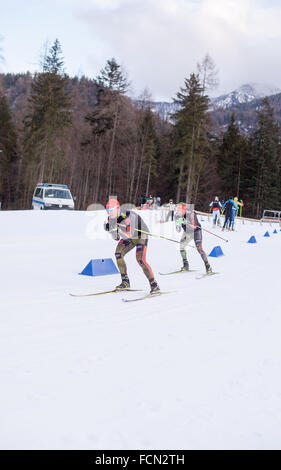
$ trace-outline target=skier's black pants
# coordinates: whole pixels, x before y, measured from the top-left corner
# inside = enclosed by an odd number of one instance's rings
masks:
[[[228,224],[229,222],[229,228],[231,228],[232,218],[232,214],[230,215],[225,215],[225,221],[223,227],[223,228],[227,228],[226,227]]]

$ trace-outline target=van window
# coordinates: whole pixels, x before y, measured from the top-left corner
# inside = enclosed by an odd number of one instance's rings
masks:
[[[37,188],[34,195],[35,197],[39,197],[42,198],[43,194],[43,189],[41,188]]]
[[[71,195],[69,191],[67,190],[57,189],[53,189],[47,188],[49,189],[45,189],[45,197],[48,198],[68,199],[71,199]]]

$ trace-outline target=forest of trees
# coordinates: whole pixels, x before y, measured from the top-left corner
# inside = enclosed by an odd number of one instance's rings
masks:
[[[104,204],[110,194],[118,195],[119,201],[139,205],[141,196],[150,194],[160,196],[163,203],[172,198],[176,201],[184,200],[194,204],[198,210],[208,210],[210,201],[217,195],[222,199],[237,196],[245,202],[244,215],[260,217],[264,209],[281,209],[281,129],[270,102],[265,98],[256,111],[256,125],[252,133],[247,135],[240,132],[234,112],[230,115],[228,125],[224,131],[212,120],[209,108],[208,92],[216,83],[216,72],[214,64],[208,55],[199,63],[195,72],[183,79],[183,87],[175,93],[174,100],[179,110],[166,121],[152,111],[152,103],[148,91],[134,101],[128,97],[129,82],[125,72],[114,58],[108,60],[96,78],[77,77],[71,78],[65,73],[63,55],[60,44],[58,40],[46,51],[40,71],[34,74],[0,74],[0,200],[3,209],[30,209],[33,191],[38,182],[67,184],[76,198],[76,208],[84,210],[92,203]]]

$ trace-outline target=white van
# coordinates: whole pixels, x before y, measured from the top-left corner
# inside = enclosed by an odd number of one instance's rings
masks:
[[[74,201],[70,191],[67,185],[54,184],[44,183],[38,183],[34,192],[32,202],[32,208],[35,210],[49,210],[47,209],[55,210],[59,210],[63,209],[74,210]]]

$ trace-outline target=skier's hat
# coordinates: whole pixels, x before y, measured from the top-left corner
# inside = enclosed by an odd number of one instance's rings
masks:
[[[178,203],[176,207],[177,211],[179,210],[180,211],[185,212],[187,208],[186,204],[184,203]]]
[[[109,212],[113,211],[115,208],[120,209],[120,205],[118,200],[112,198],[111,200],[110,198],[106,205],[106,211]]]

